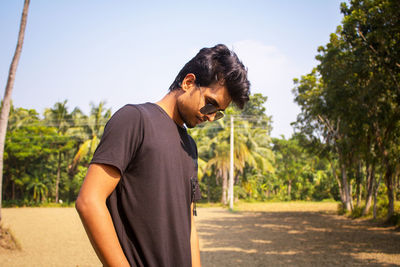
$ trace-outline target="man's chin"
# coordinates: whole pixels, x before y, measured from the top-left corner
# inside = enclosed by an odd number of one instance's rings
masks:
[[[185,122],[186,127],[189,128],[193,128],[197,125],[196,124],[194,125],[190,123],[187,123]]]
[[[197,125],[201,123],[202,122],[198,119],[197,119],[193,121],[183,118],[184,123],[187,128],[193,128],[197,126]]]
[[[196,126],[204,123],[204,121],[196,120],[195,122],[191,122],[187,121],[184,122],[187,128],[192,128],[196,127]]]

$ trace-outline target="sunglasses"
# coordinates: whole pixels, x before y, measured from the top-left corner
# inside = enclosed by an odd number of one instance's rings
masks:
[[[223,116],[224,118],[224,113],[222,111],[218,110],[218,108],[214,105],[210,103],[208,103],[200,109],[200,112],[205,115],[210,115],[215,113],[214,121],[222,118]]]

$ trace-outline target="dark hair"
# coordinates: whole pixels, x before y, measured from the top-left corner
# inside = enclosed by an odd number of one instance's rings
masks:
[[[200,50],[198,54],[187,63],[185,65],[181,70],[168,90],[172,91],[179,89],[183,80],[187,74],[192,73],[196,76],[196,85],[201,86],[208,86],[213,83],[218,82],[223,82],[227,89],[233,101],[241,110],[249,99],[250,89],[250,83],[247,78],[247,70],[234,52],[228,49],[228,47],[222,44],[219,44],[211,48],[204,48]]]

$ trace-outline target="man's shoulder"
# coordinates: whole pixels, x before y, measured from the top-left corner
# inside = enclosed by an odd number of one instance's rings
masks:
[[[127,104],[121,107],[117,112],[120,111],[128,111],[133,112],[137,111],[141,109],[147,109],[152,108],[153,104],[149,102],[145,102],[147,103],[135,104]]]
[[[116,111],[114,115],[121,116],[136,116],[134,115],[140,116],[143,111],[147,111],[153,109],[154,109],[153,104],[151,103],[145,103],[141,104],[127,104],[122,107],[118,110]]]
[[[127,104],[116,111],[113,115],[111,119],[112,120],[118,119],[119,120],[123,119],[125,120],[129,120],[134,118],[140,116],[140,112],[137,106],[138,105],[131,104]]]

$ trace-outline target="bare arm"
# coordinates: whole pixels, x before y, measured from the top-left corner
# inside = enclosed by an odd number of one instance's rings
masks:
[[[82,186],[76,202],[76,207],[92,245],[104,266],[130,266],[124,254],[120,244],[109,212],[106,205],[106,200],[117,185],[120,179],[120,172],[114,167],[108,165],[98,164],[91,164]]]
[[[198,236],[197,231],[194,220],[193,213],[193,204],[192,202],[191,209],[191,247],[192,263],[192,267],[201,267],[200,257],[200,253]]]

